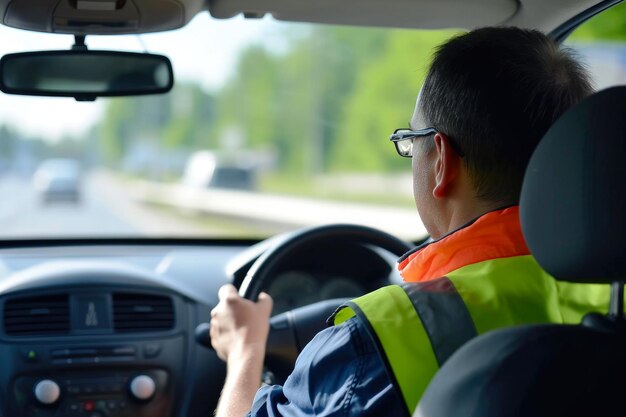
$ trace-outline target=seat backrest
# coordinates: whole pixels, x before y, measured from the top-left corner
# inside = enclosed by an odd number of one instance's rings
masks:
[[[429,386],[414,415],[422,417],[535,417],[626,416],[625,386],[626,372],[626,323],[624,319],[623,282],[626,277],[626,129],[626,87],[615,87],[592,95],[561,117],[544,137],[532,157],[525,176],[520,206],[523,231],[531,252],[543,268],[557,279],[582,283],[603,283],[612,285],[611,312],[607,315],[590,312],[581,325],[548,325],[524,326],[491,332],[475,339],[457,351],[441,369]]]
[[[624,379],[626,375],[626,362],[623,358],[626,347],[626,337],[581,326],[539,325],[535,326],[524,326],[490,332],[471,341],[453,355],[434,378],[422,399],[414,416],[427,417],[608,417],[626,415],[624,396]]]

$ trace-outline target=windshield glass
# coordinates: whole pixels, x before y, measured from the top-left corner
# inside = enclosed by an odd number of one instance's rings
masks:
[[[176,82],[171,94],[80,102],[67,98],[21,97],[0,94],[0,238],[161,236],[166,237],[263,237],[304,226],[338,222],[371,225],[407,239],[420,239],[426,235],[413,204],[410,159],[399,157],[388,139],[395,128],[406,127],[434,47],[455,33],[451,31],[409,31],[278,23],[270,19],[218,21],[203,13],[182,30],[139,36],[87,36],[88,48],[160,53],[172,59]],[[72,36],[25,32],[1,26],[1,53],[71,48]]]
[[[128,237],[147,236],[173,237],[260,238],[299,227],[330,223],[354,223],[374,226],[406,239],[421,239],[426,235],[413,204],[410,159],[399,157],[388,139],[395,128],[406,127],[435,46],[458,31],[413,31],[279,23],[269,18],[257,20],[215,20],[203,12],[186,27],[177,31],[137,36],[87,36],[89,48],[166,54],[172,61],[177,82],[170,94],[129,98],[98,99],[94,102],[78,102],[68,98],[23,97],[0,94],[0,238]],[[626,82],[626,29],[622,17],[626,4],[602,13],[577,29],[565,43],[577,50],[593,74],[596,89]],[[71,48],[72,36],[27,32],[0,26],[0,53]]]

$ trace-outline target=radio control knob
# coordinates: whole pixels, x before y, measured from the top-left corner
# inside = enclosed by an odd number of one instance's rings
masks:
[[[154,380],[150,377],[146,375],[139,375],[132,379],[130,385],[130,389],[131,393],[136,399],[144,401],[150,399],[154,395],[156,390],[156,386]]]
[[[56,403],[60,396],[60,389],[59,385],[55,382],[49,379],[45,379],[37,383],[34,388],[34,393],[37,400],[41,403],[46,405],[50,405]]]

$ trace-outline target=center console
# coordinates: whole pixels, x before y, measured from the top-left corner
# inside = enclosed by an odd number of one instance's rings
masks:
[[[25,376],[17,378],[14,384],[12,411],[17,415],[27,417],[44,417],[53,416],[76,417],[119,417],[164,416],[168,405],[168,373],[162,370],[153,370],[142,373],[133,372],[99,373],[91,373],[87,379],[85,373],[68,374],[62,378],[48,379],[35,376]]]
[[[186,362],[185,309],[183,300],[175,294],[130,292],[120,293],[89,289],[89,291],[70,291],[42,296],[36,294],[0,299],[0,307],[3,314],[3,328],[0,355],[3,359],[0,376],[2,416],[20,417],[170,417],[176,408],[176,400],[180,397],[176,382],[184,380]]]

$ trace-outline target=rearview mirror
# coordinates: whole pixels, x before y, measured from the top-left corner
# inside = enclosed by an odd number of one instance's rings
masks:
[[[170,60],[166,56],[152,54],[109,51],[77,50],[44,51],[10,54],[0,58],[0,91],[9,94],[66,97],[73,97],[79,101],[91,101],[99,97],[125,96],[136,95],[156,94],[168,92],[173,87],[173,72]]]

